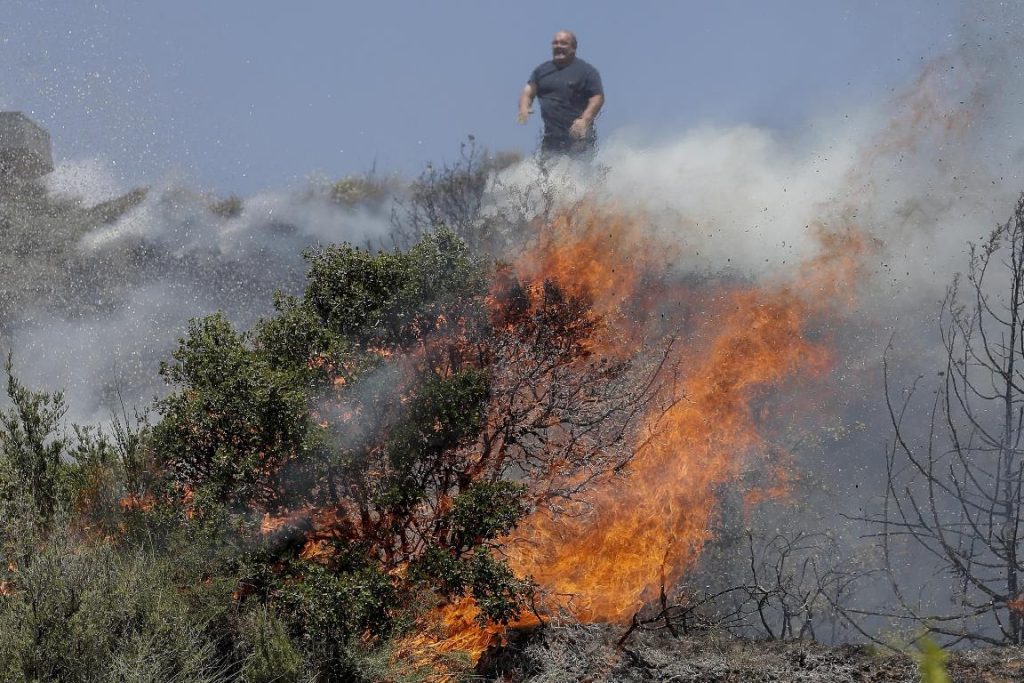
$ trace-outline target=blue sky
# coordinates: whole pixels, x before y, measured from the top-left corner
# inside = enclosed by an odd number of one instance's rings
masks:
[[[602,135],[673,136],[702,124],[751,124],[787,132],[807,126],[814,117],[879,100],[914,77],[922,61],[951,48],[966,4],[949,0],[733,0],[627,3],[523,0],[511,3],[441,0],[433,2],[276,2],[225,0],[161,2],[0,0],[0,108],[26,111],[51,131],[57,160],[99,157],[116,168],[126,184],[149,183],[171,174],[218,193],[246,193],[298,184],[315,172],[331,178],[371,169],[415,175],[426,162],[452,159],[468,133],[491,149],[533,150],[539,129],[539,116],[524,128],[514,124],[518,93],[534,65],[548,58],[551,34],[563,26],[577,31],[581,55],[602,71],[608,101],[599,126]]]

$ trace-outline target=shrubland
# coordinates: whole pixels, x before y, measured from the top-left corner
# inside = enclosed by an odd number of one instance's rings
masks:
[[[70,425],[63,395],[25,386],[17,376],[17,349],[7,358],[7,405],[0,417],[0,668],[9,681],[426,681],[437,672],[401,654],[404,640],[438,607],[473,598],[480,626],[507,625],[506,646],[487,653],[476,672],[516,680],[646,680],[745,680],[766,670],[810,680],[853,680],[866,671],[882,680],[916,680],[919,665],[907,657],[880,658],[869,649],[828,650],[811,642],[853,635],[867,617],[902,618],[936,636],[961,634],[921,610],[884,614],[856,608],[857,591],[889,568],[839,559],[837,534],[801,528],[796,514],[759,527],[725,491],[704,556],[678,586],[668,586],[625,627],[573,625],[536,610],[544,588],[514,570],[505,553],[509,536],[527,515],[569,509],[595,477],[628,475],[632,440],[653,393],[653,370],[640,354],[603,354],[596,343],[608,323],[575,281],[522,282],[501,258],[525,219],[484,211],[487,189],[509,158],[487,158],[470,145],[455,166],[428,170],[394,204],[390,237],[375,245],[327,244],[304,251],[305,281],[298,290],[276,293],[260,321],[242,329],[221,312],[192,319],[159,372],[168,390],[148,408],[122,407],[104,427]],[[964,444],[997,433],[985,451],[993,466],[974,473],[965,447],[942,456],[962,464],[948,476],[898,433],[889,462],[908,456],[919,476],[909,487],[890,482],[890,499],[916,509],[921,484],[956,493],[968,482],[982,490],[938,506],[930,525],[904,516],[873,521],[913,532],[959,574],[972,601],[988,589],[999,599],[971,605],[971,634],[1020,642],[1016,584],[1020,492],[1015,421],[988,432],[980,420]],[[146,196],[140,191],[90,209],[27,187],[0,215],[9,230],[37,230],[46,258],[75,260],[75,239],[132,211]],[[977,375],[977,327],[952,290],[946,304],[950,352],[944,410]],[[1005,247],[1011,252],[1011,313],[1020,307],[1020,206],[1012,220],[975,253],[970,272],[977,279]],[[369,204],[379,211],[393,186],[372,176],[346,178],[326,188],[328,200],[345,210]],[[1017,345],[997,345],[985,370],[1003,381],[1002,409],[1018,419]],[[999,668],[983,655],[956,655],[950,670],[967,680],[981,667]],[[28,289],[7,302],[15,311],[48,286],[42,270],[23,277]],[[210,204],[210,214],[230,220],[245,211],[241,199],[230,197]],[[938,514],[956,508],[988,533],[984,540]],[[474,661],[452,656],[447,675],[472,675]],[[60,286],[71,308],[81,290]],[[995,617],[998,630],[979,622],[978,614]],[[743,639],[774,641],[766,650]]]
[[[529,287],[443,224],[444,211],[465,210],[445,197],[483,192],[475,167],[429,174],[417,185],[407,208],[407,243],[403,249],[375,250],[339,243],[306,251],[307,279],[301,295],[277,294],[271,314],[249,329],[239,331],[222,313],[194,319],[160,372],[169,387],[166,395],[141,415],[126,407],[104,428],[69,426],[63,395],[26,388],[17,377],[15,354],[7,363],[7,409],[0,420],[0,549],[0,666],[10,681],[160,680],[321,681],[380,680],[400,676],[388,645],[428,609],[446,601],[472,595],[482,622],[506,622],[523,612],[535,589],[528,577],[516,576],[497,549],[524,514],[573,496],[573,486],[595,466],[595,454],[621,445],[642,395],[631,361],[596,357],[589,342],[603,323],[584,295],[570,293],[554,280]],[[338,201],[380,200],[372,186],[349,181],[333,187]],[[219,215],[238,213],[230,199],[210,208]],[[78,210],[58,204],[34,216]],[[134,194],[121,200],[127,212],[138,199]]]

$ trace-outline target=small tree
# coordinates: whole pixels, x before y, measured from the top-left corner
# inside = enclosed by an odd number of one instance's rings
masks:
[[[901,610],[885,616],[910,618],[932,631],[959,640],[1023,644],[1021,578],[1024,571],[1024,452],[1020,449],[1024,430],[1024,194],[1009,220],[995,229],[981,245],[971,245],[967,274],[955,278],[942,303],[941,328],[946,361],[931,409],[925,439],[913,439],[910,406],[918,383],[906,390],[900,402],[889,389],[888,361],[885,366],[887,403],[895,434],[887,462],[887,483],[882,514],[869,520],[877,524],[895,594]],[[896,567],[895,539],[907,539],[951,582],[955,608],[943,611],[930,606],[928,601],[910,596],[907,582]]]

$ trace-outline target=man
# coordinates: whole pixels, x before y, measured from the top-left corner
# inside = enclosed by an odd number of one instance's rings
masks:
[[[534,70],[520,97],[518,120],[523,125],[531,114],[534,99],[539,96],[544,129],[541,146],[542,153],[584,154],[592,150],[597,140],[593,124],[605,100],[600,76],[595,68],[576,56],[577,40],[573,33],[563,30],[555,34],[552,43],[552,60],[542,64]]]

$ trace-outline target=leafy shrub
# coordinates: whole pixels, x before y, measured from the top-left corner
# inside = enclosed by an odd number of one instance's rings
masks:
[[[69,533],[57,533],[30,550],[13,551],[9,543],[5,550],[10,578],[7,593],[0,601],[0,668],[8,681],[179,680],[214,680],[226,674],[229,666],[222,659],[217,623],[232,609],[230,594],[221,584],[200,581],[182,569],[181,558],[159,557],[147,551],[116,549],[106,544],[94,545],[79,543]]]

